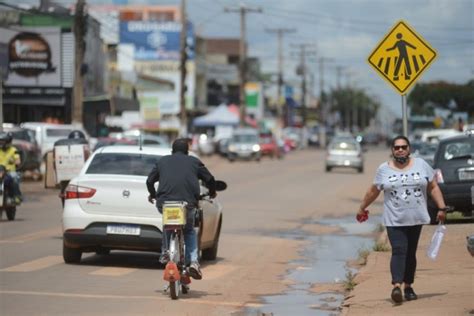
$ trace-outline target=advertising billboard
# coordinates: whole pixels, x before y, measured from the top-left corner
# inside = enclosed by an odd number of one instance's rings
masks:
[[[172,82],[175,87],[173,91],[155,91],[156,94],[161,94],[161,99],[167,101],[164,103],[160,103],[160,114],[178,114],[180,110],[179,104],[181,87],[180,80],[179,61],[159,61],[153,62],[149,61],[147,62],[135,62],[135,70],[139,73],[145,74]],[[186,108],[191,110],[194,106],[195,90],[195,81],[196,73],[194,61],[188,61],[186,64],[187,74],[185,83],[187,88],[186,90],[185,97]]]
[[[35,28],[25,28],[5,29],[0,32],[0,42],[7,43],[8,47],[8,78],[4,86],[29,87],[56,87],[61,86],[61,44],[60,29],[56,27],[37,27]]]
[[[180,60],[180,37],[182,25],[178,22],[135,21],[120,21],[120,44],[130,44],[134,46],[134,59],[143,61],[156,60]],[[194,32],[192,24],[188,22],[187,37],[187,53],[190,60],[194,59],[194,49],[195,43]]]

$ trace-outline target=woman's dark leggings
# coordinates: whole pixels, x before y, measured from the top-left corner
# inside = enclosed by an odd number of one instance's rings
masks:
[[[392,254],[390,266],[392,277],[392,284],[400,283],[413,284],[417,265],[416,254],[417,248],[422,226],[420,225],[416,225],[414,226],[396,226],[386,227],[389,239],[392,249]]]

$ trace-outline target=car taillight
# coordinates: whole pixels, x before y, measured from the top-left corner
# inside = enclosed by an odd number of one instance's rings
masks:
[[[65,193],[65,199],[73,199],[90,198],[95,194],[96,190],[92,188],[84,187],[71,184],[67,186]]]
[[[435,171],[435,175],[437,183],[444,183],[444,180],[443,175],[441,169],[436,169]]]

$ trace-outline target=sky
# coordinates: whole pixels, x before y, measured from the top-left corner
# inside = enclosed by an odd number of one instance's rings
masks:
[[[343,67],[342,85],[349,85],[363,89],[380,100],[384,106],[393,115],[401,117],[401,98],[399,93],[384,80],[367,62],[367,58],[394,25],[401,20],[405,21],[421,35],[437,53],[437,58],[416,82],[421,83],[442,80],[463,84],[474,77],[474,1],[470,0],[249,0],[243,1],[225,0],[187,0],[187,9],[190,19],[194,24],[199,35],[206,37],[227,37],[238,38],[240,34],[240,14],[225,12],[225,8],[237,8],[241,3],[252,8],[260,8],[262,12],[249,13],[246,19],[248,50],[248,55],[260,58],[263,72],[277,73],[277,36],[273,33],[268,33],[268,29],[284,28],[293,29],[294,33],[284,34],[284,78],[297,84],[300,80],[295,71],[299,61],[298,44],[308,44],[313,57],[308,57],[307,69],[315,75],[314,90],[319,95],[319,64],[315,61],[321,57],[329,59],[324,65],[324,91],[337,86],[336,66]],[[115,0],[115,3],[168,5],[179,4],[180,0]],[[92,4],[113,4],[114,0],[87,0]],[[39,3],[33,0],[22,0],[9,3]],[[74,2],[69,0],[58,0],[57,3],[70,4]]]

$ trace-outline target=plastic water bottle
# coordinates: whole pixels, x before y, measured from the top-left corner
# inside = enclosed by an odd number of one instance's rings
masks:
[[[427,255],[431,260],[435,260],[436,259],[439,252],[440,247],[446,231],[446,226],[444,225],[438,225],[432,237],[431,242],[429,246],[427,251]]]

